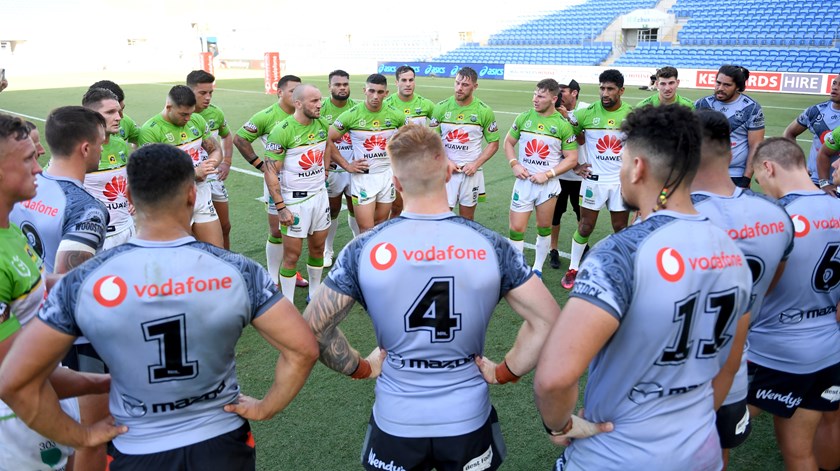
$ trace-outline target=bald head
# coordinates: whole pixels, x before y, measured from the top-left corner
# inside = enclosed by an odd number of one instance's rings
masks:
[[[320,116],[320,110],[322,105],[321,101],[322,95],[318,88],[309,84],[301,84],[295,88],[292,95],[295,108],[295,114],[298,120],[307,119],[318,119]]]
[[[789,171],[801,168],[805,168],[805,157],[803,151],[797,143],[789,139],[781,137],[775,137],[764,140],[757,148],[754,157],[753,165],[759,165],[763,162],[768,161],[772,162]]]
[[[399,129],[388,141],[386,150],[390,157],[394,174],[398,181],[402,191],[408,197],[427,194],[437,191],[445,191],[447,175],[448,160],[440,137],[428,127],[415,124],[409,124]]]
[[[314,86],[310,84],[301,84],[294,89],[292,97],[294,101],[304,101],[307,96],[317,92],[320,96],[320,91]]]

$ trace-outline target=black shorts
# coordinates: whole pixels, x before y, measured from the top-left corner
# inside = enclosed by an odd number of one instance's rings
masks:
[[[411,471],[426,471],[434,469],[438,471],[460,471],[464,469],[497,470],[506,456],[506,450],[495,409],[492,409],[488,420],[478,429],[467,434],[449,437],[421,438],[407,438],[390,435],[378,428],[372,415],[362,449],[361,461],[365,470],[378,471],[389,469]]]
[[[716,412],[716,426],[720,438],[721,448],[726,449],[731,449],[736,447],[743,443],[751,433],[751,423],[746,397],[744,399],[735,403],[724,405]]]
[[[834,411],[840,409],[840,363],[831,366],[813,373],[805,374],[796,374],[784,372],[761,366],[751,362],[748,364],[749,386],[748,403],[779,417],[790,418],[798,407],[810,410],[821,411]]]
[[[238,471],[252,471],[256,470],[255,448],[254,437],[247,422],[238,429],[207,440],[183,447],[156,453],[137,455],[124,454],[118,451],[112,442],[108,444],[107,451],[110,463],[108,467],[109,471],[150,471],[213,470]]]
[[[560,225],[561,217],[567,210],[567,203],[571,202],[572,208],[579,222],[580,218],[580,197],[581,181],[574,181],[560,180],[561,190],[558,196],[558,200],[556,204],[552,222],[552,225],[556,226]]]
[[[90,343],[73,345],[65,357],[62,361],[62,365],[67,367],[75,371],[90,373],[109,373],[109,370],[102,360],[99,355]]]

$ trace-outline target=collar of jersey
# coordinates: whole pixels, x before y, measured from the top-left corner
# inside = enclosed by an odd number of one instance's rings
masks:
[[[173,247],[187,244],[196,241],[195,237],[189,236],[180,238],[166,241],[153,241],[141,239],[136,237],[131,240],[132,244],[143,247]]]

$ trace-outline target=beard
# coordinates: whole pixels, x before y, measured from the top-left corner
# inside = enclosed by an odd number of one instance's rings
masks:
[[[349,99],[350,95],[349,90],[345,95],[341,95],[333,92],[331,92],[331,97],[336,100],[339,101],[345,101]]]

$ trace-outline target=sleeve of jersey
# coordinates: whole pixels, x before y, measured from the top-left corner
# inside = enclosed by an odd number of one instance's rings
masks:
[[[253,142],[261,135],[259,126],[260,118],[261,113],[257,113],[244,123],[242,127],[238,130],[236,134],[249,142]]]
[[[487,108],[485,118],[484,137],[487,142],[490,143],[499,141],[500,137],[498,129],[498,126],[494,112],[491,109]]]
[[[243,256],[239,256],[240,260],[240,268],[248,288],[252,309],[251,318],[252,320],[258,317],[264,313],[283,298],[282,294],[277,288],[267,271],[261,266],[255,262]]]
[[[13,278],[5,270],[0,273],[0,342],[8,338],[21,328],[19,321],[11,310],[12,299],[11,298]]]
[[[569,111],[569,121],[573,128],[574,135],[578,135],[584,131],[584,129],[581,123],[586,119],[587,113],[588,108],[580,110],[574,111]]]
[[[811,106],[803,111],[797,118],[797,123],[806,128],[810,127],[812,121],[811,117],[814,111],[817,111],[815,106]]]
[[[80,243],[88,246],[95,251],[102,247],[105,237],[109,218],[108,213],[103,211],[100,206],[93,206],[77,211],[71,206],[67,208],[68,217],[64,227],[62,240],[67,240]]]
[[[620,322],[627,310],[631,299],[634,280],[633,255],[635,248],[621,247],[615,236],[604,240],[591,250],[581,266],[576,278],[573,290],[569,296],[582,299],[606,311]]]
[[[50,291],[44,304],[39,312],[39,318],[48,325],[59,332],[77,337],[83,335],[78,326],[74,314],[83,279],[80,274],[82,270],[78,269],[70,272],[61,279]]]
[[[522,285],[533,275],[533,271],[530,266],[526,263],[523,252],[513,246],[508,239],[502,237],[497,234],[493,234],[496,254],[499,260],[501,276],[500,296],[503,297],[510,291]]]
[[[748,130],[751,131],[763,130],[765,127],[765,117],[762,109],[758,103],[754,103],[754,107],[748,127]]]
[[[434,106],[431,116],[429,120],[429,126],[433,129],[439,134],[441,133],[440,121],[442,120],[443,114],[442,105],[439,103]]]
[[[366,307],[358,281],[359,261],[364,245],[365,238],[356,238],[342,250],[330,271],[324,283],[332,290],[350,297],[357,301],[364,307]]]
[[[522,119],[525,113],[518,115],[514,121],[508,134],[515,139],[518,140],[520,139],[520,128],[522,124]]]
[[[136,142],[138,146],[142,146],[146,144],[153,143],[162,142],[158,137],[154,129],[150,126],[145,126],[139,129]],[[130,142],[130,133],[128,139]]]
[[[267,138],[265,148],[265,157],[274,160],[278,160],[282,161],[284,159],[286,152],[285,148],[282,142],[282,125],[277,125]]]
[[[565,151],[568,150],[575,150],[579,147],[577,143],[576,137],[572,128],[571,125],[567,125],[566,130],[561,136],[562,142],[561,149]]]
[[[343,135],[349,131],[348,126],[353,119],[352,108],[350,110],[344,111],[332,122],[332,127],[338,131],[340,135]]]

